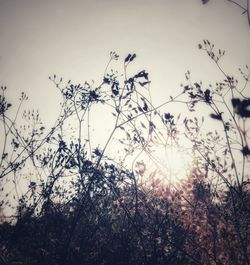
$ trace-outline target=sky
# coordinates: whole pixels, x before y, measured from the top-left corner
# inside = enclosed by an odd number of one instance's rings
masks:
[[[198,43],[204,39],[208,39],[218,47],[226,50],[225,65],[232,72],[240,66],[250,62],[250,28],[247,23],[247,16],[242,16],[240,9],[224,0],[212,0],[205,5],[198,0],[130,0],[126,1],[116,0],[74,0],[70,1],[62,0],[0,0],[0,83],[9,87],[11,97],[16,97],[21,90],[27,92],[33,104],[40,108],[44,115],[48,111],[54,112],[55,104],[54,100],[58,93],[47,77],[53,74],[79,82],[92,79],[96,80],[101,78],[106,64],[109,58],[109,52],[115,50],[122,58],[129,52],[137,53],[136,65],[140,68],[146,68],[151,76],[153,97],[156,102],[163,100],[164,96],[170,94],[176,90],[184,79],[184,74],[187,69],[191,70],[193,75],[202,80],[206,79],[210,81],[213,77],[207,74],[214,70],[215,78],[220,76],[213,65],[204,54],[197,49]],[[46,107],[44,111],[45,104],[38,104],[46,101]]]
[[[214,83],[223,77],[210,59],[198,49],[198,44],[204,39],[210,40],[217,47],[227,51],[222,63],[225,70],[230,74],[236,73],[238,68],[250,63],[250,28],[247,22],[247,17],[242,15],[239,8],[225,0],[211,0],[205,6],[198,0],[80,0],[0,0],[0,84],[8,87],[8,97],[13,104],[23,90],[30,98],[26,106],[30,108],[39,109],[42,118],[48,125],[52,125],[58,114],[60,97],[59,92],[47,77],[54,74],[77,83],[93,80],[97,83],[102,80],[105,66],[109,59],[109,51],[116,51],[123,59],[129,53],[137,53],[137,59],[134,64],[134,69],[146,69],[150,74],[153,103],[157,106],[179,92],[180,86],[185,80],[184,74],[187,70],[191,71],[193,80],[202,80],[205,84]],[[94,118],[101,126],[105,126],[105,119],[100,115],[95,114]],[[122,63],[122,59],[116,62],[117,68]]]

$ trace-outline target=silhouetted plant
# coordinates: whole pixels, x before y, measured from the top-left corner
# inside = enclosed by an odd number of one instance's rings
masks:
[[[9,113],[11,105],[6,98],[6,88],[2,88],[2,94],[0,98],[0,115],[4,133],[0,166],[2,223],[0,227],[1,237],[0,247],[2,251],[0,257],[3,264],[86,264],[249,264],[249,177],[248,173],[249,151],[247,124],[249,116],[249,99],[244,95],[249,79],[248,67],[240,72],[245,83],[241,89],[235,77],[227,75],[220,63],[225,51],[215,52],[213,44],[205,39],[198,49],[204,50],[222,73],[223,81],[207,86],[199,82],[192,82],[190,72],[186,72],[186,84],[182,85],[179,94],[157,107],[152,104],[149,88],[150,84],[149,74],[144,70],[128,75],[128,67],[136,58],[136,54],[130,54],[124,59],[122,74],[111,68],[113,62],[120,58],[115,52],[111,52],[101,83],[87,82],[83,84],[73,84],[70,80],[65,82],[55,75],[49,78],[59,90],[62,99],[60,112],[53,127],[49,129],[42,123],[38,111],[23,111],[22,122],[18,121],[22,106],[27,97],[23,93],[13,119]],[[163,166],[155,154],[156,148],[163,147],[168,153],[171,148],[180,146],[182,137],[187,141],[194,160],[185,179],[178,182],[171,181],[177,175]],[[104,115],[106,108],[110,114],[111,129],[106,141],[102,147],[91,139],[91,112],[101,105]],[[185,119],[162,110],[168,104],[185,104],[190,112]],[[208,107],[208,117],[193,116],[200,103]],[[215,124],[218,130],[202,128],[208,120]],[[115,141],[117,148],[112,152],[109,148]],[[151,170],[147,162],[148,158],[152,165]],[[6,217],[7,208],[11,215]]]

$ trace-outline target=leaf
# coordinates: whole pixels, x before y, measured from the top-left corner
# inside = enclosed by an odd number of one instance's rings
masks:
[[[112,89],[112,91],[113,95],[117,96],[119,94],[119,90],[117,89]]]
[[[126,58],[125,59],[125,64],[127,61],[128,63],[131,57],[131,54],[128,54]]]
[[[202,88],[201,87],[198,83],[194,83],[195,87],[198,89]]]
[[[208,0],[202,0],[203,5],[204,4],[206,4],[210,1]]]
[[[220,114],[216,114],[212,113],[211,112],[210,117],[217,120],[222,120],[221,112]]]
[[[245,145],[241,151],[244,157],[245,156],[249,156],[250,155],[250,151],[247,145],[246,146]]]
[[[250,108],[249,110],[250,104],[250,98],[245,99],[241,100],[238,98],[233,98],[232,101],[231,100],[235,113],[237,113],[240,117],[245,118],[249,118],[250,116]]]
[[[144,70],[142,71],[141,71],[133,77],[137,78],[146,78],[144,79],[148,80],[148,73]]]
[[[205,93],[204,91],[204,96],[205,102],[211,104],[212,96],[211,95],[211,91],[208,89],[206,89]]]
[[[140,123],[142,127],[142,128],[146,129],[146,127],[143,122],[140,122]]]
[[[148,106],[146,102],[144,102],[143,110],[146,112],[148,111]]]
[[[131,62],[136,58],[136,54],[133,54],[130,59],[130,63]]]
[[[146,85],[152,83],[149,81],[145,81],[147,82],[139,82],[140,85],[144,87]]]

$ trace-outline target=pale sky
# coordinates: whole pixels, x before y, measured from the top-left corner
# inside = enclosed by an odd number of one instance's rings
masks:
[[[123,58],[129,53],[137,53],[137,59],[133,67],[140,69],[146,69],[149,73],[152,81],[151,90],[154,104],[158,105],[168,99],[170,95],[178,94],[179,85],[185,80],[184,75],[186,70],[190,70],[194,81],[201,80],[208,84],[218,81],[222,76],[213,63],[204,53],[198,50],[197,45],[204,39],[208,39],[219,48],[227,50],[222,64],[228,73],[237,73],[237,68],[250,63],[250,28],[247,22],[247,17],[242,15],[240,9],[225,0],[211,0],[208,4],[204,5],[198,0],[80,0],[0,0],[0,84],[9,87],[9,97],[13,103],[23,90],[28,94],[30,100],[27,106],[39,109],[43,120],[49,124],[53,122],[58,113],[59,93],[47,77],[54,74],[67,80],[71,79],[75,83],[82,83],[86,80],[94,80],[98,83],[102,79],[105,66],[108,61],[110,51],[115,51]],[[117,68],[122,63],[122,59],[117,62]]]
[[[161,101],[164,95],[171,94],[184,79],[184,73],[189,68],[198,79],[206,78],[210,81],[213,77],[210,74],[214,67],[207,57],[197,49],[197,44],[204,38],[208,39],[218,47],[226,50],[225,67],[233,71],[239,67],[250,62],[250,28],[247,23],[247,16],[242,16],[240,9],[224,0],[212,0],[203,6],[200,0],[132,0],[123,1],[119,0],[42,0],[0,0],[0,81],[2,85],[7,85],[11,91],[13,95],[23,90],[27,92],[34,103],[43,102],[46,98],[46,110],[52,110],[55,104],[54,99],[58,92],[48,80],[48,76],[54,73],[67,79],[71,79],[77,82],[94,79],[101,79],[104,68],[111,50],[115,51],[123,57],[129,52],[137,53],[138,58],[136,62],[139,68],[145,68],[149,71],[152,81],[152,91],[155,100]]]

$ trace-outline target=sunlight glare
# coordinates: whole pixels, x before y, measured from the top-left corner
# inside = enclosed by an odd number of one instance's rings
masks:
[[[177,182],[183,180],[187,178],[192,167],[192,153],[190,149],[178,146],[167,146],[165,147],[156,149],[153,155],[152,160],[159,171],[161,176],[162,181],[173,182]]]

